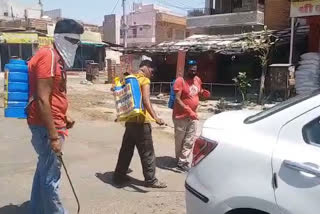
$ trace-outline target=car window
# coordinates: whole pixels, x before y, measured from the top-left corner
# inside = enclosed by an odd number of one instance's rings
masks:
[[[320,146],[320,117],[312,121],[303,127],[303,137],[306,143],[314,145]]]
[[[263,111],[255,115],[249,117],[245,119],[244,123],[246,124],[250,124],[261,120],[270,116],[274,114],[284,110],[297,104],[308,99],[318,95],[320,94],[320,90],[316,90],[318,91],[311,92],[307,94],[297,96],[287,100],[283,102],[278,104],[271,108]]]

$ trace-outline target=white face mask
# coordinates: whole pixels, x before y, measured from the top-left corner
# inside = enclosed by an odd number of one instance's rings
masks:
[[[68,68],[71,68],[74,64],[76,53],[79,43],[80,39],[80,35],[78,34],[72,34],[66,33],[64,34],[55,34],[54,37],[55,45],[58,51],[62,57]]]

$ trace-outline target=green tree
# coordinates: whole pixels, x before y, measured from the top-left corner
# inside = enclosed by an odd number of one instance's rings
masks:
[[[251,87],[250,80],[247,76],[248,75],[244,72],[240,72],[237,77],[233,79],[233,80],[239,89],[242,96],[242,99],[244,103],[247,99],[247,94],[248,88],[250,88]]]
[[[268,31],[266,25],[262,33],[250,33],[247,39],[247,47],[245,47],[249,50],[253,50],[252,51],[257,54],[255,55],[259,58],[262,69],[262,71],[260,79],[260,86],[259,91],[258,104],[262,104],[263,96],[264,98],[265,85],[265,81],[268,68],[269,61],[272,49],[277,41],[277,39],[269,30]]]

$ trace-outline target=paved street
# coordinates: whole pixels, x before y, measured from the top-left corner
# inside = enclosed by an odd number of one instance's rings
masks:
[[[155,130],[154,135],[158,169],[157,174],[160,179],[168,183],[168,188],[164,190],[158,190],[146,189],[140,185],[143,179],[140,161],[136,153],[132,163],[132,184],[122,189],[118,189],[114,187],[111,181],[112,172],[116,163],[122,136],[124,129],[123,125],[110,122],[82,120],[79,114],[77,126],[71,132],[67,143],[65,147],[65,161],[72,177],[81,201],[82,209],[82,213],[87,214],[98,214],[113,213],[117,214],[136,213],[179,214],[185,213],[184,196],[184,183],[185,175],[176,173],[172,171],[172,157],[174,153],[173,139],[171,134]],[[3,116],[3,109],[0,107],[0,185],[1,189],[0,194],[0,214],[22,214],[26,213],[30,193],[33,174],[35,170],[36,160],[36,156],[30,143],[30,134],[24,120],[6,119]],[[76,213],[76,203],[64,173],[63,172],[62,192],[63,200],[70,213]]]

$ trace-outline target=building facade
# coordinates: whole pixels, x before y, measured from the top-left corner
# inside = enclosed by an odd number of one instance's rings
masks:
[[[289,20],[290,8],[290,1],[286,0],[206,0],[205,8],[191,10],[188,14],[187,23],[188,35],[197,34],[210,34],[214,35],[219,34],[233,34],[262,30],[266,25],[269,29],[278,30],[288,27],[290,22]]]
[[[62,9],[53,9],[55,10],[44,11],[44,16],[47,16],[54,20],[58,20],[58,19],[62,18]]]
[[[102,28],[103,37],[103,41],[108,42],[115,44],[120,44],[120,16],[118,16],[115,14],[109,14],[111,15],[106,15],[104,18],[104,20]]]
[[[185,38],[186,26],[186,18],[172,13],[168,9],[157,6],[153,4],[144,5],[141,3],[133,5],[133,11],[127,16],[128,34],[128,38],[127,42],[129,47],[150,46],[160,43],[164,41],[171,41],[180,40]],[[123,44],[123,33],[121,33],[121,41]]]
[[[42,5],[41,1],[37,4],[24,4],[18,1],[12,0],[0,0],[0,20],[7,20],[22,19],[26,18],[37,19],[41,18],[42,14]]]

